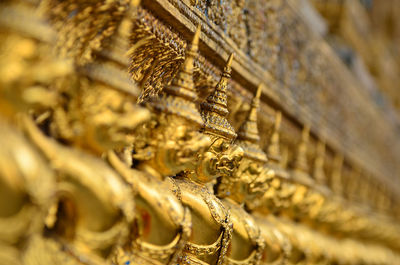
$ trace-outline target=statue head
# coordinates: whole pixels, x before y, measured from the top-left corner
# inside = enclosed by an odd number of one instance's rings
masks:
[[[83,77],[78,77],[75,84],[68,81],[70,87],[66,92],[69,98],[68,102],[64,103],[62,99],[59,105],[55,108],[54,113],[55,117],[52,129],[55,136],[71,142],[71,143],[85,148],[97,153],[101,153],[107,150],[114,149],[118,150],[126,146],[130,146],[134,140],[134,130],[144,123],[150,120],[150,112],[146,109],[135,104],[136,97],[131,93],[132,87],[130,89],[121,87],[115,88],[93,80]]]
[[[260,85],[252,101],[249,113],[245,121],[239,129],[236,144],[243,149],[243,159],[238,169],[230,179],[223,180],[222,183],[230,183],[230,185],[224,185],[225,189],[224,194],[219,191],[220,196],[229,196],[237,202],[240,203],[247,201],[252,204],[263,195],[268,188],[268,184],[271,180],[274,174],[273,171],[266,167],[267,157],[259,145],[260,138],[257,126],[257,113],[259,105],[259,101],[261,94],[261,85]],[[224,186],[220,186],[221,189]]]
[[[275,177],[275,171],[265,165],[263,167],[259,164],[252,164],[255,169],[254,171],[250,171],[249,173],[256,177],[252,178],[248,186],[247,195],[245,199],[247,206],[254,204],[253,207],[249,207],[250,209],[257,206],[261,205],[264,194],[273,186],[271,183]]]
[[[220,80],[213,91],[201,105],[201,116],[203,121],[202,132],[211,138],[211,144],[206,151],[200,157],[199,162],[195,171],[188,175],[192,180],[204,183],[212,181],[218,178],[231,178],[237,169],[243,156],[243,150],[238,146],[233,144],[236,134],[234,130],[226,118],[228,114],[227,103],[227,84],[230,77],[233,54],[228,59]]]
[[[200,155],[198,163],[195,171],[188,175],[192,180],[197,182],[204,183],[210,182],[217,179],[219,177],[229,177],[233,176],[238,167],[243,156],[243,151],[240,147],[235,145],[231,145],[221,138],[213,138],[212,143],[203,154]]]
[[[151,120],[138,129],[135,138],[133,153],[134,164],[138,167],[149,166],[158,172],[162,176],[173,176],[180,172],[193,170],[197,167],[198,159],[203,154],[210,144],[210,139],[206,136],[198,132],[191,122],[176,116],[162,113],[153,116]]]
[[[179,71],[172,81],[170,85],[166,86],[158,97],[150,98],[145,104],[153,113],[153,118],[138,131],[138,137],[136,137],[133,156],[136,161],[143,166],[149,166],[155,170],[163,176],[171,176],[185,170],[194,170],[197,164],[198,156],[205,152],[206,148],[210,147],[210,141],[209,137],[199,132],[204,123],[195,104],[197,100],[197,93],[194,86],[193,77],[194,60],[197,55],[198,45],[200,34],[200,25],[196,31],[191,44],[186,51],[186,57]]]

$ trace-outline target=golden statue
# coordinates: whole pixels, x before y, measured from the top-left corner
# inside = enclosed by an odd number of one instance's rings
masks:
[[[282,159],[280,143],[280,137],[279,133],[281,122],[281,112],[276,112],[275,119],[269,141],[267,156],[268,156],[268,168],[274,171],[274,177],[269,186],[269,189],[264,193],[262,201],[263,201],[263,205],[257,208],[257,211],[261,211],[265,214],[273,213],[276,214],[281,213],[282,210],[288,207],[290,199],[295,190],[292,185],[285,185],[289,180],[289,174],[286,169],[282,165]]]
[[[193,59],[196,53],[198,40],[200,32],[198,29],[179,72],[175,77],[170,86],[165,87],[160,96],[151,99],[144,104],[152,111],[152,119],[136,131],[132,152],[133,158],[133,170],[122,163],[112,152],[108,159],[113,166],[132,186],[136,191],[135,201],[137,205],[135,209],[139,217],[134,230],[138,238],[134,241],[132,250],[126,248],[125,253],[121,254],[120,263],[128,262],[123,258],[128,254],[130,263],[171,264],[176,263],[191,233],[191,219],[193,219],[189,211],[184,209],[170,188],[168,176],[173,176],[185,170],[194,170],[197,164],[197,155],[203,153],[210,143],[209,138],[198,132],[202,123],[201,117],[191,100],[197,96],[193,88],[192,74],[193,68]]]
[[[171,179],[172,187],[182,204],[189,208],[192,216],[192,235],[185,248],[185,252],[181,259],[181,264],[225,264],[225,257],[231,238],[232,227],[228,210],[222,204],[213,194],[213,190],[207,187],[208,183],[213,182],[217,177],[225,175],[232,175],[237,165],[241,158],[240,150],[232,149],[225,138],[235,134],[231,131],[229,127],[221,127],[227,125],[220,122],[216,122],[216,118],[222,120],[227,113],[226,104],[221,106],[218,100],[226,100],[226,84],[229,77],[230,67],[232,60],[232,55],[228,61],[221,78],[214,91],[202,105],[201,124],[205,135],[210,135],[211,141],[206,151],[199,156],[198,164],[194,170],[187,170],[181,174],[175,179]],[[192,49],[188,55],[192,58],[191,63],[197,53],[193,48],[197,46],[191,45]],[[223,131],[223,138],[210,133],[209,131],[218,132]],[[200,33],[200,27],[194,37],[198,38]],[[194,91],[193,82],[188,87]],[[209,119],[211,115],[215,115],[215,119]],[[215,126],[220,126],[218,129],[214,130]]]
[[[233,224],[233,230],[232,239],[228,261],[229,264],[259,264],[265,244],[255,220],[245,211],[244,206],[245,202],[252,202],[262,195],[268,187],[267,181],[273,177],[273,173],[262,167],[268,161],[265,154],[258,146],[259,139],[257,125],[257,112],[261,90],[261,86],[259,86],[256,94],[253,99],[250,111],[246,120],[239,129],[238,137],[235,143],[243,149],[243,159],[241,160],[238,168],[232,176],[221,176],[216,186],[217,196],[221,198],[223,203],[230,211]]]

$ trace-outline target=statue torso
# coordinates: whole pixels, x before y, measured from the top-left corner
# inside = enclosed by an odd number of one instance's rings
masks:
[[[226,249],[231,236],[231,228],[229,212],[217,198],[205,187],[190,181],[183,179],[170,179],[172,187],[176,195],[183,205],[188,207],[191,213],[192,225],[192,233],[188,242],[185,247],[185,251],[184,255],[189,262],[205,262],[211,264],[222,264]]]
[[[255,221],[253,217],[248,214],[242,207],[235,202],[228,198],[221,200],[225,206],[230,210],[233,227],[232,239],[231,244],[230,250],[228,256],[228,264],[259,264],[265,243],[261,235],[258,225]]]

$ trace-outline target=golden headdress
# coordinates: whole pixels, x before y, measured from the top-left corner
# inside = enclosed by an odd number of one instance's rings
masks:
[[[201,28],[199,24],[196,31],[191,44],[187,49],[185,59],[177,75],[175,76],[170,85],[166,86],[160,96],[149,100],[149,104],[155,109],[161,112],[172,114],[182,117],[203,127],[203,120],[195,104],[197,97],[197,93],[195,89],[193,80],[194,60],[197,56],[198,46]]]
[[[342,179],[342,174],[344,159],[343,155],[339,153],[336,153],[333,160],[332,170],[330,182],[331,190],[338,195],[342,195],[343,190]]]
[[[257,124],[257,112],[259,107],[259,103],[262,90],[262,86],[259,84],[256,94],[253,99],[251,104],[251,108],[246,120],[239,129],[238,134],[238,144],[243,148],[244,152],[244,156],[264,163],[268,161],[267,157],[264,151],[259,147],[260,138],[258,129]]]
[[[275,116],[275,120],[273,130],[270,139],[268,149],[268,157],[269,161],[274,163],[279,164],[281,160],[280,143],[280,137],[279,133],[281,121],[281,113],[282,112],[278,111]]]
[[[293,166],[292,177],[298,181],[303,184],[310,185],[312,185],[313,181],[309,173],[309,168],[307,156],[307,151],[309,142],[310,128],[307,124],[303,128],[300,142],[297,149],[297,153],[294,161],[293,162]]]
[[[321,185],[325,185],[326,183],[326,176],[324,171],[324,167],[325,147],[325,142],[323,141],[319,141],[317,145],[316,152],[316,157],[314,161],[313,176],[314,180],[319,184]]]
[[[227,84],[230,77],[231,71],[231,65],[233,58],[233,54],[231,54],[228,59],[220,80],[213,91],[201,105],[201,114],[204,121],[204,132],[211,135],[224,138],[229,141],[233,141],[237,135],[232,127],[226,118],[229,112],[227,108],[227,91],[228,87]]]
[[[293,165],[293,169],[299,171],[303,173],[308,174],[309,168],[307,158],[307,149],[309,141],[309,140],[310,129],[308,125],[304,126],[302,131],[301,140],[298,146],[297,150],[297,154],[294,161]]]

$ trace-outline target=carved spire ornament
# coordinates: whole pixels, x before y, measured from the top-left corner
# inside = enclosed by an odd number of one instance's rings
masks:
[[[282,155],[281,157],[280,138],[280,130],[282,115],[280,111],[275,112],[275,118],[271,134],[267,151],[268,160],[267,164],[269,168],[271,168],[274,172],[275,177],[272,181],[270,189],[266,192],[265,197],[266,201],[270,200],[274,202],[275,206],[281,203],[276,201],[276,195],[275,191],[281,190],[281,179],[287,180],[289,177],[288,171],[283,168],[281,163]]]
[[[201,27],[200,24],[197,28],[192,41],[187,50],[185,59],[179,71],[172,81],[170,85],[166,86],[159,97],[154,99],[150,99],[150,104],[158,111],[177,115],[197,124],[203,126],[203,120],[195,104],[197,97],[197,93],[194,84],[193,79],[194,61],[197,56],[199,40],[201,31]]]
[[[325,144],[323,141],[319,141],[317,145],[316,152],[316,157],[314,162],[313,177],[316,182],[321,185],[326,185],[326,176],[324,170],[324,166],[325,148]]]
[[[293,178],[303,184],[310,185],[312,185],[313,180],[311,178],[309,173],[309,169],[310,169],[308,164],[307,153],[308,148],[309,140],[310,129],[308,125],[305,125],[302,131],[300,143],[298,145],[295,159],[293,162],[293,169],[292,173]]]
[[[299,171],[304,173],[308,173],[309,168],[307,158],[307,146],[309,142],[309,134],[310,130],[309,126],[304,126],[302,131],[300,143],[299,144],[297,150],[296,158],[295,158],[293,166],[294,170]]]
[[[275,119],[272,133],[269,142],[267,153],[269,161],[274,164],[279,164],[281,160],[280,143],[280,137],[279,133],[281,124],[281,120],[282,116],[280,111],[277,111],[275,115]]]
[[[332,170],[331,179],[330,185],[333,192],[338,195],[342,195],[342,173],[343,161],[344,159],[342,155],[340,154],[336,154],[333,161],[333,166]]]
[[[358,182],[362,179],[361,176],[361,171],[359,167],[355,166],[354,165],[351,169],[351,173],[349,175],[347,179],[346,185],[344,187],[347,198],[353,201],[357,201],[359,194],[359,190],[360,188]]]
[[[259,104],[260,98],[262,91],[262,85],[260,84],[257,89],[256,93],[252,101],[250,111],[245,121],[239,129],[238,134],[237,143],[243,148],[244,152],[244,156],[253,159],[262,163],[266,163],[268,160],[266,155],[264,151],[259,147],[260,138],[257,123],[257,112],[259,108]]]
[[[226,65],[219,81],[214,90],[201,105],[201,112],[204,122],[204,132],[213,136],[221,137],[231,142],[235,139],[237,135],[231,125],[227,120],[227,116],[229,112],[227,106],[227,98],[228,82],[231,76],[231,66],[233,58],[233,54],[231,54],[228,59]]]

